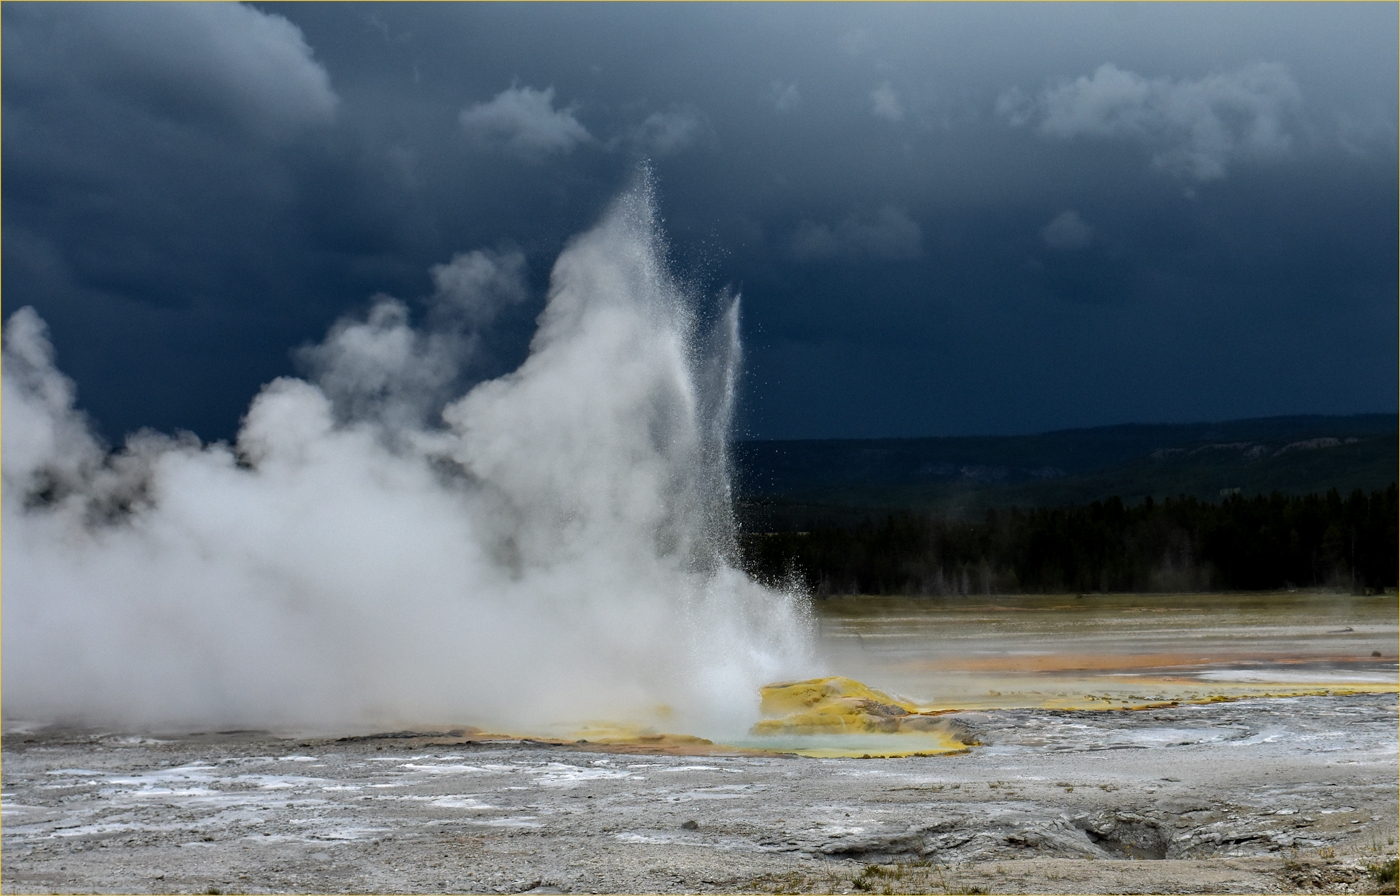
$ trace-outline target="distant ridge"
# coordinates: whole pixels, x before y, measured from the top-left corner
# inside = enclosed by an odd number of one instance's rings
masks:
[[[1341,416],[1289,416],[1187,424],[1128,424],[1015,436],[816,440],[748,440],[733,445],[741,522],[751,530],[800,528],[811,523],[842,523],[877,512],[904,510],[954,517],[977,517],[993,506],[1058,506],[1090,502],[1117,495],[1127,502],[1181,495],[1214,501],[1237,490],[1244,495],[1277,491],[1285,494],[1384,489],[1400,475],[1400,414],[1364,414]]]

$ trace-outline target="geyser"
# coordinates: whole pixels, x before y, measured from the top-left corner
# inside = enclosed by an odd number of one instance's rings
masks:
[[[15,312],[5,329],[3,400],[4,709],[7,718],[142,728],[225,726],[326,728],[469,723],[519,730],[590,720],[661,722],[669,730],[723,737],[741,733],[758,717],[759,687],[770,680],[813,675],[809,617],[802,597],[759,586],[735,567],[726,446],[738,352],[737,299],[721,296],[716,314],[698,314],[698,294],[668,273],[651,187],[644,176],[587,232],[572,240],[558,259],[528,359],[513,373],[452,394],[482,326],[500,306],[523,295],[523,258],[487,252],[467,253],[434,270],[438,287],[424,326],[414,328],[402,303],[381,297],[363,319],[345,319],[304,356],[314,376],[276,379],[253,399],[234,446],[142,431],[108,452],[74,406],[74,384],[57,371],[43,323],[31,308]]]

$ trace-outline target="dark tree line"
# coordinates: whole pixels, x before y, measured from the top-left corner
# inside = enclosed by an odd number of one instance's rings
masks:
[[[918,594],[1128,592],[1280,589],[1290,587],[1334,586],[1362,593],[1397,585],[1397,485],[1367,495],[1358,489],[1344,499],[1334,488],[1325,495],[1230,497],[1216,504],[1186,497],[1126,506],[1116,497],[1084,506],[987,512],[982,522],[953,521],[902,513],[848,528],[813,528],[810,532],[747,533],[742,542],[748,571],[766,582],[795,582],[817,594]]]

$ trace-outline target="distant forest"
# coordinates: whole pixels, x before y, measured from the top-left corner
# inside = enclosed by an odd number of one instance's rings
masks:
[[[799,584],[817,596],[836,594],[891,594],[916,595],[1254,590],[1328,586],[1369,594],[1397,584],[1400,504],[1395,483],[1370,495],[1358,489],[1344,498],[1334,489],[1324,494],[1231,496],[1217,503],[1186,497],[1126,506],[1118,497],[1081,506],[987,511],[979,523],[900,512],[848,526],[817,527],[805,532],[747,532],[740,543],[747,569],[763,582]]]

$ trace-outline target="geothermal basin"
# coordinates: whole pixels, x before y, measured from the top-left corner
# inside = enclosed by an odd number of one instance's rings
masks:
[[[827,669],[886,692],[936,723],[937,743],[958,742],[952,750],[910,749],[932,734],[782,730],[721,745],[666,731],[567,738],[455,729],[340,733],[222,731],[161,733],[64,729],[7,718],[3,733],[3,887],[10,892],[1374,892],[1385,889],[1381,868],[1395,856],[1397,820],[1396,609],[1394,597],[1294,594],[901,599],[839,598],[817,603]]]

